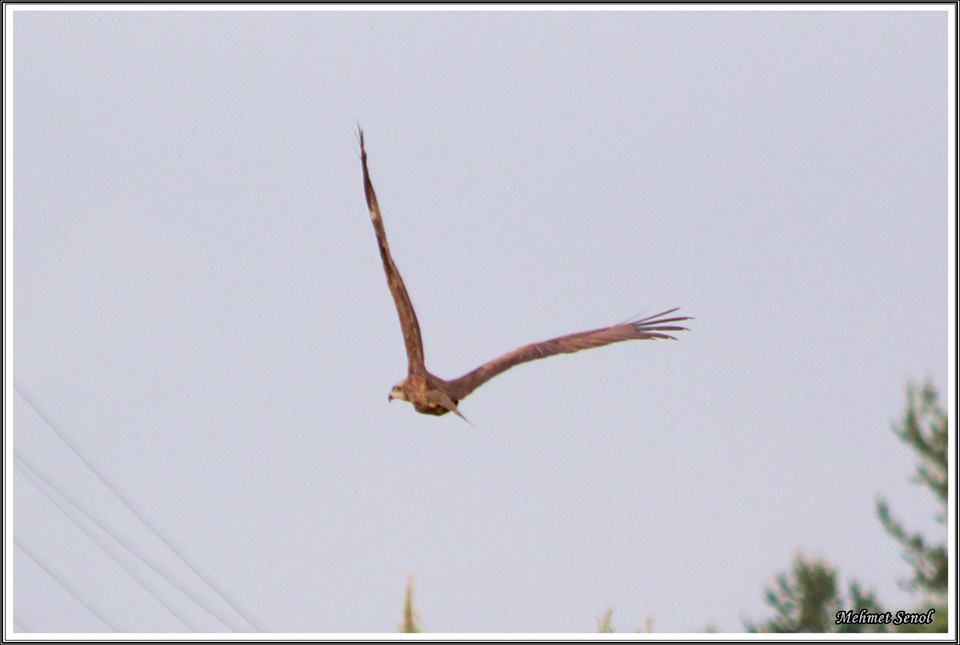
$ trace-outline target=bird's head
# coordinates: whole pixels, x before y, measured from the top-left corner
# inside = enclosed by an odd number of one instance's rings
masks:
[[[395,399],[402,400],[407,400],[402,386],[404,382],[402,381],[393,385],[390,392],[388,396],[388,403]]]

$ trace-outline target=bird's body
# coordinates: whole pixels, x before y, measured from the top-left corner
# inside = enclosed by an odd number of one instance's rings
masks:
[[[398,399],[410,402],[419,413],[439,416],[451,412],[450,403],[454,408],[459,403],[459,399],[451,399],[448,393],[450,388],[448,382],[426,371],[426,373],[409,376],[394,386],[388,400]]]
[[[451,411],[465,420],[458,408],[459,402],[478,387],[495,376],[515,365],[563,353],[570,353],[632,339],[675,339],[667,332],[687,330],[673,323],[690,319],[684,316],[669,317],[676,308],[640,320],[567,335],[545,341],[525,345],[486,363],[457,379],[445,380],[429,372],[425,365],[423,346],[419,326],[413,306],[399,272],[391,256],[376,196],[369,175],[363,132],[359,131],[365,196],[370,216],[376,235],[380,256],[401,325],[408,362],[407,377],[393,386],[388,400],[398,399],[410,402],[419,413],[441,416]]]

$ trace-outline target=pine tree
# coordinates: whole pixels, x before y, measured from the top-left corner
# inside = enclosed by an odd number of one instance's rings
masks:
[[[946,411],[938,404],[938,394],[931,385],[927,384],[918,389],[909,384],[907,391],[908,405],[901,424],[894,429],[897,436],[911,447],[918,457],[915,480],[933,493],[941,509],[935,518],[941,525],[946,523],[948,485],[948,464],[947,460],[948,426]],[[931,544],[919,533],[909,533],[900,522],[893,517],[886,501],[880,497],[877,501],[877,515],[885,530],[902,545],[904,559],[913,567],[913,577],[900,583],[904,588],[921,594],[925,603],[920,609],[925,611],[931,604],[937,609],[934,623],[923,627],[910,625],[912,631],[945,631],[947,627],[948,560],[945,541]]]
[[[871,592],[864,592],[856,580],[849,585],[846,598],[842,597],[838,588],[836,568],[820,560],[808,560],[801,556],[795,558],[790,572],[777,576],[775,587],[766,589],[765,602],[776,612],[773,617],[759,625],[746,622],[747,630],[754,632],[854,632],[892,631],[907,632],[929,631],[938,632],[946,631],[948,625],[946,609],[948,564],[945,542],[930,545],[920,533],[910,533],[891,515],[888,504],[882,498],[877,501],[877,515],[885,530],[901,544],[905,558],[913,568],[913,577],[902,584],[905,588],[922,594],[924,603],[913,612],[925,614],[931,607],[935,609],[933,624],[900,624],[854,623],[836,624],[837,612],[846,611],[882,614],[886,612]],[[915,480],[933,492],[941,507],[936,519],[942,524],[946,523],[948,472],[947,467],[947,414],[938,402],[938,395],[932,386],[926,385],[918,389],[908,384],[907,393],[907,409],[900,425],[895,428],[896,434],[913,449],[919,459]]]
[[[819,559],[808,559],[799,554],[794,560],[790,572],[778,575],[775,587],[766,589],[765,601],[775,612],[774,617],[759,625],[746,622],[747,631],[753,632],[797,633],[854,632],[885,632],[889,630],[886,624],[836,623],[838,612],[866,610],[871,613],[884,613],[871,592],[864,592],[857,581],[849,583],[846,599],[840,594],[837,581],[838,575],[836,568]]]

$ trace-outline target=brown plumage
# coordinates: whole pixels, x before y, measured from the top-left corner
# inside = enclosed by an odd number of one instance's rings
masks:
[[[398,313],[408,360],[407,377],[393,386],[387,400],[399,399],[411,402],[417,411],[425,414],[442,415],[451,412],[466,420],[457,407],[459,402],[485,382],[515,365],[563,353],[570,353],[632,339],[676,339],[666,332],[685,331],[686,327],[671,324],[691,319],[684,316],[670,316],[677,308],[631,322],[580,332],[522,346],[488,362],[461,377],[448,381],[433,375],[426,369],[421,335],[417,317],[401,276],[391,256],[375,192],[369,174],[363,133],[360,129],[359,136],[365,196],[370,216],[376,235],[380,255],[390,290]]]

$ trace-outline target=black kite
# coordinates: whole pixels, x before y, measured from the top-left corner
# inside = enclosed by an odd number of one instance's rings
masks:
[[[630,322],[572,334],[520,347],[484,364],[463,376],[449,381],[433,375],[426,369],[421,334],[416,314],[400,274],[391,256],[376,196],[369,175],[362,129],[359,136],[365,196],[370,216],[376,235],[379,251],[389,287],[398,313],[408,360],[407,377],[392,387],[388,400],[398,399],[410,402],[419,413],[441,415],[451,412],[466,420],[457,407],[459,402],[478,387],[500,373],[518,364],[563,353],[570,353],[633,339],[676,339],[665,332],[684,331],[685,327],[669,324],[691,319],[684,316],[669,317],[677,308]]]

